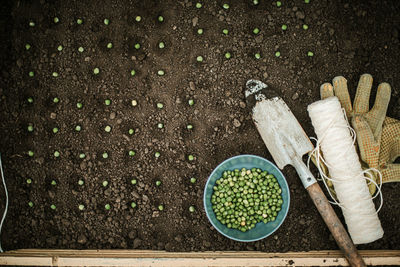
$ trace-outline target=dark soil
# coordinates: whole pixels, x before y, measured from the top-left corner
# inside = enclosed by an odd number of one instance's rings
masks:
[[[252,1],[202,1],[202,9],[195,8],[196,1],[9,1],[1,6],[1,17],[0,146],[10,197],[10,206],[2,237],[3,248],[7,250],[21,248],[133,248],[178,251],[223,250],[299,251],[337,249],[336,244],[304,189],[294,169],[288,166],[284,169],[290,188],[292,201],[288,217],[279,230],[267,239],[252,243],[239,243],[223,237],[209,223],[202,206],[203,188],[210,173],[224,159],[243,153],[255,154],[272,159],[254,126],[244,102],[244,83],[251,78],[261,79],[277,89],[309,135],[314,135],[306,109],[307,105],[319,99],[319,85],[338,75],[347,77],[352,97],[360,74],[371,73],[375,79],[374,88],[379,82],[388,81],[393,89],[388,116],[400,118],[399,26],[400,22],[400,1],[342,1],[312,0],[308,5],[301,0],[291,1],[283,0],[279,9],[273,1],[262,1],[254,7]],[[383,185],[384,206],[379,215],[386,235],[372,244],[358,246],[362,249],[400,249],[400,221],[399,182]],[[31,134],[26,128],[30,122],[35,126]],[[189,205],[196,206],[196,213],[188,212]],[[1,189],[1,208],[4,209],[4,193]],[[223,55],[229,51],[233,57],[227,61]],[[256,26],[262,31],[257,35],[251,33]],[[134,157],[127,156],[130,149],[137,151]],[[165,41],[165,49],[157,48],[160,41]],[[261,52],[261,60],[254,59],[255,52]],[[203,55],[204,62],[196,62],[197,55]],[[136,129],[135,135],[128,135],[128,128]],[[224,27],[230,31],[227,37],[221,33]],[[165,76],[157,76],[157,70],[165,70]],[[106,125],[113,127],[110,133],[103,131]],[[105,98],[113,101],[109,107],[104,104]],[[82,126],[80,133],[73,130],[77,124]],[[59,159],[53,156],[55,149],[61,153]],[[197,177],[195,185],[188,182],[191,177]],[[227,11],[221,7],[226,2],[231,6]],[[193,124],[194,130],[186,130],[187,123]],[[162,186],[155,187],[155,180],[162,180]],[[164,204],[165,210],[157,211],[158,204]],[[108,41],[113,43],[113,49],[105,48]],[[75,23],[78,18],[84,19],[82,26]],[[101,69],[98,75],[92,74],[95,67]],[[165,104],[163,110],[156,107],[158,102]],[[106,188],[101,185],[104,179],[110,182]],[[188,106],[188,99],[194,99],[195,105]],[[34,157],[27,157],[28,150],[34,151]],[[202,35],[197,34],[198,27],[205,29]],[[159,121],[165,125],[163,129],[156,128]],[[135,209],[130,208],[131,201],[138,203]],[[135,185],[129,183],[133,177],[139,182]],[[103,22],[106,17],[111,21],[107,27]],[[51,100],[57,96],[60,103],[54,104]],[[86,205],[83,211],[78,210],[78,204]],[[165,20],[161,23],[156,19],[160,14]],[[138,51],[133,47],[138,41],[141,46]],[[137,107],[130,106],[133,99],[137,100]],[[196,158],[191,162],[186,159],[191,154]],[[76,107],[77,102],[84,104],[82,110]],[[307,57],[307,51],[313,51],[314,57]],[[54,135],[52,129],[57,126],[60,131]],[[102,159],[103,152],[108,152],[109,158]],[[26,184],[26,178],[32,178],[33,184]],[[139,22],[134,21],[137,14],[143,19]],[[286,24],[289,28],[282,32],[281,25]],[[77,185],[79,178],[85,182],[83,186]],[[33,105],[27,102],[28,97],[33,97]],[[153,155],[158,151],[162,154],[158,159]],[[110,203],[111,209],[106,211],[104,205]],[[27,42],[32,46],[29,50],[24,49]],[[129,75],[132,69],[136,70],[136,76]],[[308,24],[308,30],[303,30],[302,24]],[[275,57],[275,51],[280,51],[281,57]],[[29,77],[29,71],[35,71],[34,77]],[[32,208],[27,205],[30,200],[35,204]],[[78,158],[83,151],[87,158]],[[64,46],[60,53],[57,49],[58,45]],[[60,23],[52,22],[56,15]],[[36,22],[34,27],[29,26],[30,21]],[[80,45],[86,50],[78,52]]]

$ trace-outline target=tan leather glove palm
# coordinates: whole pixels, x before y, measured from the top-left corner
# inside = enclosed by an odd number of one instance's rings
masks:
[[[353,106],[352,106],[347,86],[347,81],[344,77],[338,76],[333,79],[333,85],[327,82],[321,86],[321,98],[324,99],[328,97],[336,95],[345,111],[356,133],[359,151],[364,168],[375,168],[381,172],[383,182],[389,182],[400,181],[400,164],[393,164],[394,160],[400,155],[400,121],[385,116],[390,99],[391,89],[389,84],[385,83],[381,83],[378,88],[374,106],[370,111],[369,106],[369,100],[373,80],[371,75],[365,74],[360,77]],[[376,189],[374,184],[369,184],[370,192],[372,195]],[[373,179],[379,183],[375,172]]]

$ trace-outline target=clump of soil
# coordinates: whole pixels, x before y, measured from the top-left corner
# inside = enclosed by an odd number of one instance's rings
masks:
[[[314,135],[306,110],[307,105],[319,99],[319,85],[338,75],[348,78],[350,92],[353,97],[359,76],[364,73],[372,73],[376,83],[386,81],[392,85],[392,96],[388,112],[389,116],[399,119],[400,52],[399,48],[400,3],[395,1],[309,1],[283,1],[279,8],[275,2],[261,1],[257,6],[251,1],[202,1],[202,8],[195,8],[196,1],[116,1],[99,4],[95,1],[9,1],[1,7],[1,46],[0,113],[1,153],[10,196],[9,213],[3,229],[2,242],[5,249],[30,248],[130,248],[178,251],[224,250],[297,251],[336,249],[336,244],[305,191],[294,169],[287,166],[283,171],[289,184],[292,199],[288,217],[279,230],[267,239],[252,243],[239,243],[223,237],[209,224],[202,207],[203,189],[209,174],[223,159],[243,153],[256,154],[272,160],[251,120],[243,92],[245,82],[251,78],[263,80],[277,90],[310,136]],[[379,215],[386,235],[372,244],[358,246],[362,249],[400,249],[399,183],[383,185],[385,203]],[[2,191],[0,208],[4,208],[4,195]],[[193,205],[197,210],[191,214],[188,208]],[[33,132],[26,131],[29,124],[34,126]],[[32,158],[28,156],[28,149],[35,153]],[[229,4],[229,10],[222,7],[224,2]],[[255,28],[261,29],[257,35],[252,32]],[[130,150],[136,151],[134,156],[128,155]],[[188,160],[189,155],[195,156],[193,161]],[[192,177],[198,180],[194,183],[189,182]],[[157,179],[163,183],[156,187]]]

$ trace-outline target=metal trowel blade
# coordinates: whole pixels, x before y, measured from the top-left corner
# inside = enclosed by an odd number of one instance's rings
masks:
[[[280,97],[276,96],[270,97],[274,94],[268,90],[268,86],[260,81],[254,80],[249,80],[246,85],[246,89],[245,96],[249,103],[254,103],[252,109],[252,118],[262,138],[278,167],[282,169],[288,164],[293,165],[294,158],[302,157],[306,153],[313,150],[313,146],[308,137],[295,117],[287,105]]]

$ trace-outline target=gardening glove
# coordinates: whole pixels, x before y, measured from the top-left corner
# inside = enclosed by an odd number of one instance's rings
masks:
[[[358,86],[353,107],[352,107],[350,98],[347,87],[347,82],[345,78],[340,76],[333,79],[333,87],[330,83],[326,83],[321,86],[321,98],[324,99],[328,97],[336,95],[345,111],[348,119],[349,119],[357,135],[357,140],[363,167],[366,168],[375,168],[381,172],[383,182],[389,182],[400,181],[400,164],[393,164],[394,160],[400,155],[400,121],[385,116],[390,98],[391,89],[389,84],[383,83],[379,85],[374,107],[369,111],[369,98],[373,80],[371,75],[365,74],[361,76]],[[376,189],[375,184],[369,183],[370,194],[374,194]],[[374,171],[372,179],[376,181],[379,176]]]

